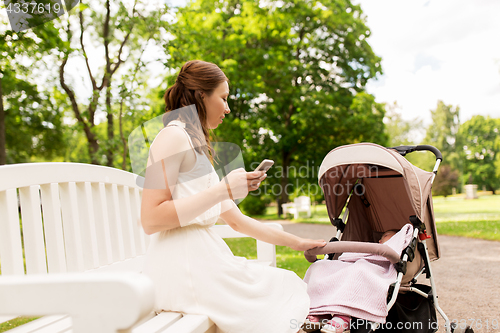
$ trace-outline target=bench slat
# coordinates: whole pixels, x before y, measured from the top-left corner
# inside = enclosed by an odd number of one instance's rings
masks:
[[[69,316],[57,321],[52,324],[39,329],[37,329],[33,332],[40,333],[61,333],[72,332],[72,320]]]
[[[166,329],[173,325],[176,322],[182,318],[182,316],[180,313],[170,312],[162,312],[157,315],[153,317],[153,318],[142,324],[132,330],[132,333],[156,333]]]
[[[0,252],[1,266],[0,266],[2,275],[14,275],[12,274],[22,275],[25,273],[24,266],[22,248],[21,235],[18,211],[17,193],[16,189],[11,189],[4,191],[0,191],[0,210],[2,213],[2,220],[0,223]]]
[[[45,242],[47,257],[48,273],[61,273],[66,272],[66,262],[64,246],[64,241],[61,214],[61,209],[58,184],[54,183],[50,184],[40,185],[42,202],[42,210],[44,225]]]
[[[113,252],[113,261],[120,261],[125,259],[124,242],[122,229],[121,220],[122,213],[120,208],[118,196],[118,189],[116,184],[112,184],[110,185],[106,185],[106,194],[108,209],[108,217],[110,228],[110,236]]]
[[[99,266],[107,265],[113,262],[112,253],[112,248],[110,238],[110,232],[108,214],[105,187],[105,183],[92,183],[91,186],[94,211],[96,233],[99,261]]]
[[[147,248],[146,247],[146,239],[147,235],[143,232],[141,224],[140,215],[141,196],[140,191],[136,188],[129,188],[130,196],[130,203],[132,218],[132,222],[137,248],[138,253],[145,253]]]
[[[41,207],[39,187],[37,184],[29,187],[23,187],[19,189],[21,209],[22,222],[25,257],[27,274],[47,274],[47,266],[45,254],[45,248],[43,231],[42,226]]]
[[[130,194],[128,186],[120,186],[118,190],[120,206],[123,214],[122,217],[122,221],[121,221],[124,238],[125,255],[127,258],[136,256],[136,245],[133,227],[131,208]]]
[[[63,224],[64,243],[65,245],[67,269],[68,272],[82,272],[84,268],[83,249],[80,229],[80,225],[83,221],[80,220],[79,207],[76,194],[76,186],[75,182],[69,182],[60,184],[60,191],[61,205]]]
[[[194,315],[186,314],[178,321],[168,328],[159,332],[166,333],[204,333],[211,328],[214,324],[207,316],[201,315]]]
[[[89,182],[75,183],[79,207],[80,219],[81,222],[80,227],[82,241],[84,264],[84,269],[87,270],[99,266],[98,250],[95,223],[95,215],[92,194],[91,184]]]

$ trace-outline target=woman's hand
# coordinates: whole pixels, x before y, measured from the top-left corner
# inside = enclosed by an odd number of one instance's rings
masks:
[[[267,177],[266,173],[264,171],[260,171],[246,172],[243,168],[239,168],[229,173],[225,178],[221,180],[220,184],[226,187],[227,191],[232,195],[232,199],[238,199],[245,198],[249,192],[257,189],[262,181]]]
[[[289,247],[297,251],[304,251],[317,247],[322,247],[326,246],[327,242],[323,240],[315,240],[309,239],[299,238],[299,240],[293,245]]]

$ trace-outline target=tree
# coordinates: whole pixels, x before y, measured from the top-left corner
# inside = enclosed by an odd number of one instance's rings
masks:
[[[77,15],[72,15],[61,31],[72,45],[61,55],[59,70],[59,82],[65,93],[72,111],[79,127],[84,133],[88,143],[88,153],[91,163],[114,166],[116,154],[122,159],[121,167],[125,167],[123,150],[120,154],[119,147],[125,151],[123,127],[116,128],[115,120],[118,112],[119,127],[125,113],[123,99],[127,99],[134,95],[134,91],[126,91],[126,89],[136,89],[146,81],[136,82],[136,73],[144,69],[145,65],[143,54],[156,41],[160,42],[164,37],[161,21],[168,8],[161,4],[152,4],[136,0],[132,2],[105,0],[102,7],[101,2],[92,2],[91,5],[82,3],[78,6]],[[91,93],[89,97],[75,87],[68,78],[70,74],[67,65],[71,58],[81,58],[85,64],[85,77],[90,84]],[[106,116],[106,130],[104,134],[97,128],[100,114]],[[102,58],[90,59],[88,52],[90,48],[102,50]],[[99,67],[95,65],[104,58],[104,64]],[[126,86],[124,80],[131,80],[132,84]],[[115,133],[119,133],[119,137],[115,138]],[[121,76],[121,80],[116,79]]]
[[[319,3],[302,0],[256,2],[248,0],[232,0],[218,1],[198,0],[179,10],[172,32],[176,38],[167,47],[170,56],[169,65],[177,67],[187,60],[196,58],[216,63],[223,69],[230,79],[232,93],[229,100],[232,113],[228,116],[231,120],[216,132],[220,139],[241,144],[247,162],[259,161],[264,157],[273,159],[277,162],[268,176],[270,184],[280,184],[282,201],[288,201],[289,177],[297,177],[305,181],[316,180],[317,174],[309,171],[307,179],[298,176],[296,172],[289,172],[289,168],[307,164],[318,166],[327,152],[339,145],[364,141],[371,141],[385,144],[387,140],[383,125],[384,106],[375,102],[373,97],[363,91],[366,82],[381,72],[380,58],[375,55],[366,40],[370,34],[360,7],[343,0],[330,0]]]
[[[443,155],[443,165],[450,165],[453,169],[457,170],[461,169],[456,142],[456,137],[460,126],[459,113],[459,106],[446,105],[443,101],[438,101],[436,109],[431,111],[432,121],[431,125],[427,129],[426,136],[424,140],[425,144],[433,145],[441,151]]]
[[[425,137],[420,144],[425,144],[434,146],[440,150],[443,156],[443,160],[436,179],[440,184],[433,186],[434,193],[442,192],[442,190],[436,191],[437,186],[448,189],[458,185],[449,176],[460,172],[462,168],[459,156],[457,144],[457,133],[460,125],[459,118],[459,106],[446,105],[443,101],[438,101],[436,109],[430,110],[432,120],[431,124],[427,127]],[[436,160],[434,155],[429,152],[417,152],[407,155],[408,160],[416,166],[424,170],[429,171],[433,170]],[[445,166],[449,166],[451,169],[446,171],[447,174],[441,177],[440,174]]]
[[[477,184],[480,187],[484,186],[495,194],[496,190],[500,187],[500,179],[497,174],[496,164],[498,160],[500,151],[500,119],[496,119],[479,115],[476,115],[460,126],[458,134],[458,141],[463,150],[461,155],[463,159],[464,169],[463,178],[464,182]]]
[[[452,189],[458,186],[459,175],[457,170],[452,169],[449,165],[444,165],[440,168],[433,185],[433,195],[441,195],[446,197],[452,193]]]
[[[50,22],[26,32],[16,32],[9,30],[0,31],[0,90],[0,165],[8,163],[27,162],[35,155],[40,158],[49,158],[61,150],[63,145],[62,136],[62,110],[50,96],[51,91],[41,90],[35,82],[33,73],[44,65],[43,57],[48,55],[57,47],[62,48],[63,44],[54,25]],[[2,26],[5,22],[5,17],[0,17]]]

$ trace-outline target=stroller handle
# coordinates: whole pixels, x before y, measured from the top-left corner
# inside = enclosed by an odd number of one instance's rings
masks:
[[[402,146],[392,147],[388,149],[395,149],[400,155],[404,156],[409,153],[416,151],[429,151],[433,153],[436,157],[436,161],[437,160],[443,161],[442,153],[436,147],[429,145],[419,145],[415,146]]]
[[[316,255],[323,254],[346,252],[353,252],[371,254],[379,255],[383,256],[389,260],[389,261],[394,264],[400,261],[400,255],[386,244],[372,243],[359,242],[351,241],[339,241],[335,242],[331,242],[327,243],[324,247],[318,247],[304,251],[305,258],[310,262],[315,262],[317,259]]]

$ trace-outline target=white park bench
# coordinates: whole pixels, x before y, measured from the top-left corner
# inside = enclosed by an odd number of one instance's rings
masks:
[[[153,312],[154,296],[152,281],[141,272],[149,238],[139,225],[142,177],[131,173],[107,167],[75,163],[33,163],[0,166],[0,324],[21,315],[42,317],[9,331],[14,333],[29,332],[74,332],[78,333],[121,332],[145,333],[160,332],[181,333],[216,332],[216,327],[207,316],[162,311],[158,316]],[[275,246],[257,240],[257,261],[264,264],[276,266]],[[224,225],[214,225],[214,229],[224,238],[247,237]],[[278,224],[270,224],[274,227],[283,228]]]
[[[307,196],[300,196],[296,198],[295,198],[293,203],[288,203],[282,204],[282,209],[285,216],[288,214],[292,214],[294,217],[294,219],[298,219],[300,215],[298,215],[302,212],[305,212],[307,217],[311,217],[311,202],[309,197]]]

